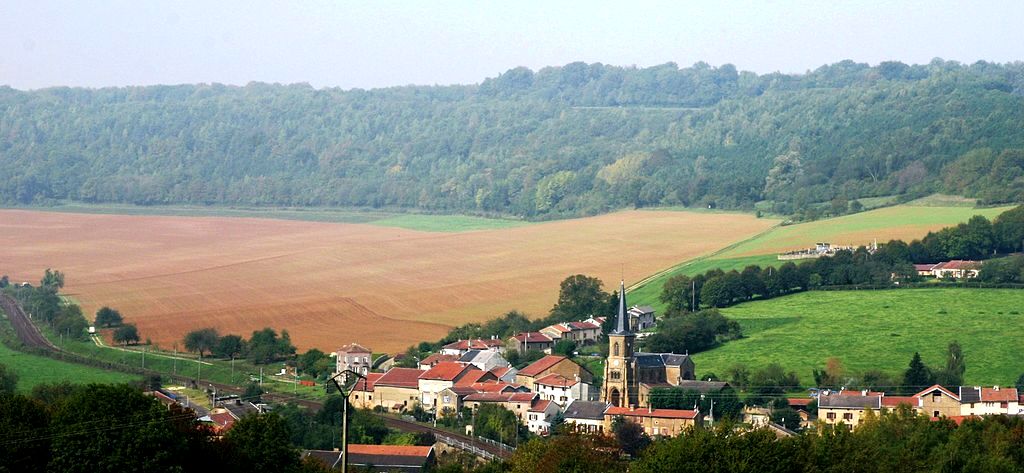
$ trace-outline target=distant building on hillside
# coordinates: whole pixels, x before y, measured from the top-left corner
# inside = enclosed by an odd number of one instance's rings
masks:
[[[336,352],[336,373],[339,373],[347,369],[365,375],[370,372],[372,365],[372,351],[356,343],[353,343],[342,347]]]
[[[823,256],[833,256],[840,251],[855,251],[858,247],[851,245],[833,245],[827,242],[817,242],[814,247],[782,253],[777,256],[777,260],[787,260],[810,259],[819,258]],[[870,244],[865,246],[869,253],[874,253],[878,248],[876,240]]]

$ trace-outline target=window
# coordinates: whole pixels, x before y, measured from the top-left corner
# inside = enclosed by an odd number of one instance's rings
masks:
[[[933,417],[940,417],[940,412],[938,411],[933,411]]]
[[[853,418],[853,414],[851,413],[844,413],[843,415],[843,419],[846,420],[852,420]]]
[[[613,355],[615,356],[619,356],[619,345],[616,341],[613,346]]]
[[[1001,402],[999,407],[1005,409],[1008,408],[1008,403],[1006,402]]]
[[[836,417],[836,413],[832,412],[828,412],[826,416],[826,418],[830,420],[834,420]]]
[[[941,397],[941,393],[937,391],[933,393],[933,402],[939,402]]]
[[[447,396],[443,396],[443,403],[451,403],[450,396],[445,395]]]

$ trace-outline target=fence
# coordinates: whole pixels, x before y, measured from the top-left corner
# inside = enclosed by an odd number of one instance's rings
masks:
[[[456,438],[441,434],[435,432],[435,438],[440,442],[453,447],[473,454],[489,461],[494,460],[500,460],[499,456]]]

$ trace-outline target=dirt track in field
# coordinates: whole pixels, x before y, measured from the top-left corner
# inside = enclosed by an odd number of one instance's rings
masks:
[[[118,309],[140,329],[141,336],[168,348],[191,329],[212,326],[224,333],[247,334],[265,326],[288,330],[299,349],[314,347],[330,350],[355,340],[377,351],[397,351],[422,340],[436,340],[453,325],[490,319],[514,308],[535,316],[545,315],[556,299],[559,281],[570,274],[581,273],[596,276],[613,286],[622,272],[628,282],[763,231],[776,222],[746,215],[653,211],[633,211],[505,229],[452,233],[432,233],[368,225],[239,218],[128,216],[0,210],[0,273],[10,274],[13,281],[37,281],[45,267],[57,268],[67,273],[66,291],[90,314],[105,304]]]

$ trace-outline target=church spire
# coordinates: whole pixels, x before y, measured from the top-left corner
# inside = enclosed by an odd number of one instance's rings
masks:
[[[619,309],[616,328],[614,333],[620,335],[630,334],[628,326],[628,316],[626,312],[626,297],[624,285],[624,281],[620,281],[619,302]]]

